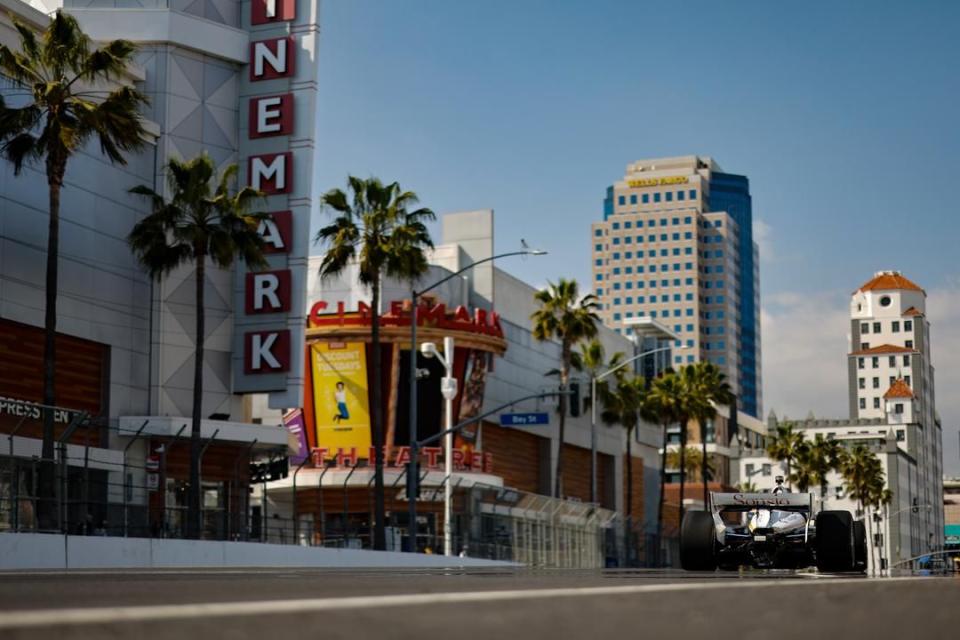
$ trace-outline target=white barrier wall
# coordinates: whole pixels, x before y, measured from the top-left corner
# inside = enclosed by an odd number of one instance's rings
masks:
[[[314,568],[387,568],[391,567],[424,568],[499,567],[514,566],[509,563],[479,559],[403,553],[235,542],[129,538],[21,533],[0,534],[0,570],[55,569],[180,568],[189,567],[279,567]]]

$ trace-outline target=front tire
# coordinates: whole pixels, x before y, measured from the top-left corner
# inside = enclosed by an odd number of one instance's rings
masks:
[[[709,512],[697,511],[690,511],[685,514],[681,525],[680,548],[680,557],[682,569],[690,571],[715,571],[717,567],[716,548],[716,541],[713,518]]]
[[[816,518],[816,562],[818,571],[825,572],[842,572],[851,571],[855,565],[855,542],[854,524],[851,514],[846,511],[821,511]]]

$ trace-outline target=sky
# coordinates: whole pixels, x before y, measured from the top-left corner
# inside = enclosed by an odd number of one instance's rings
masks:
[[[432,0],[322,0],[321,18],[318,180],[321,189],[343,186],[348,174],[398,181],[437,213],[494,208],[498,251],[519,247],[521,238],[550,255],[498,265],[536,286],[565,276],[587,284],[590,277],[590,223],[601,219],[604,192],[636,159],[695,154],[713,157],[725,171],[750,177],[756,236],[760,246],[764,411],[790,416],[846,417],[849,295],[880,269],[897,269],[926,289],[932,333],[938,411],[943,417],[945,472],[959,475],[960,375],[960,271],[955,255],[959,228],[955,182],[960,176],[960,39],[960,3],[951,1],[665,2],[490,0],[479,2]]]

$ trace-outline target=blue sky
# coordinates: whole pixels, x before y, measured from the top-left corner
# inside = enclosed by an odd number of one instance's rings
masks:
[[[960,2],[556,2],[487,0],[483,2],[324,0],[322,4],[319,178],[321,187],[341,186],[348,173],[399,181],[438,213],[477,208],[495,209],[498,249],[514,248],[522,238],[551,252],[547,257],[501,265],[534,285],[560,277],[590,278],[589,224],[600,217],[605,186],[622,176],[627,163],[640,158],[691,154],[712,155],[726,171],[749,175],[761,247],[761,286],[764,315],[765,411],[843,416],[846,410],[846,306],[849,294],[877,269],[896,268],[929,290],[939,408],[944,418],[948,472],[958,473],[956,424],[960,423],[960,402],[951,391],[960,341],[960,269],[954,259],[959,224],[954,184],[960,174],[960,76],[960,44],[956,38]]]

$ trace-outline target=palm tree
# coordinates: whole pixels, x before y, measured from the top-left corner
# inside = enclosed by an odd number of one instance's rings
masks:
[[[693,446],[687,446],[683,453],[685,462],[691,468],[690,478],[693,481],[710,481],[714,476],[715,469],[712,460],[709,455],[706,464],[706,475],[704,476],[703,454],[701,450]],[[671,468],[679,468],[681,453],[679,449],[668,451],[667,458],[667,466]]]
[[[744,493],[755,493],[759,491],[756,484],[749,480],[745,480],[738,483],[737,488],[738,491]]]
[[[792,484],[796,484],[798,491],[805,493],[813,485],[817,483],[819,462],[817,459],[817,453],[813,448],[810,442],[802,440],[797,449],[792,471],[787,478],[788,482]]]
[[[668,429],[670,425],[680,420],[680,407],[683,400],[682,387],[679,377],[669,368],[662,376],[654,380],[644,401],[644,412],[651,417],[662,426],[662,442],[660,476],[660,490],[658,502],[657,535],[658,541],[662,541],[668,443]]]
[[[705,509],[709,509],[709,493],[707,484],[709,457],[707,453],[707,424],[716,419],[718,405],[733,407],[735,397],[725,375],[718,366],[710,362],[702,361],[684,367],[682,371],[684,380],[688,389],[691,417],[697,421],[699,425],[702,452],[700,458],[701,472],[700,476],[703,483],[703,503]]]
[[[632,435],[640,418],[644,405],[644,399],[646,394],[645,381],[641,378],[631,377],[621,374],[616,376],[616,386],[607,393],[603,400],[604,407],[601,413],[601,420],[608,425],[620,425],[626,430],[626,470],[627,474],[626,505],[625,514],[628,521],[632,514],[632,477]]]
[[[402,190],[397,181],[384,185],[378,178],[363,179],[348,175],[349,195],[338,187],[322,195],[321,205],[337,215],[333,222],[319,230],[314,241],[327,249],[318,271],[322,279],[340,274],[351,264],[356,263],[359,269],[359,282],[371,290],[372,395],[371,429],[375,455],[375,489],[374,550],[385,550],[385,505],[383,471],[384,431],[383,427],[380,334],[380,310],[381,278],[385,276],[414,281],[428,270],[428,264],[424,249],[432,248],[433,244],[425,223],[435,219],[435,214],[429,208],[414,208],[419,201],[415,192]],[[411,355],[415,353],[416,345],[411,345]]]
[[[145,96],[127,83],[109,90],[93,90],[94,86],[107,86],[122,75],[134,57],[135,46],[127,40],[115,40],[95,49],[73,17],[58,10],[39,38],[30,27],[13,17],[13,23],[20,37],[20,52],[0,44],[0,72],[29,97],[19,106],[10,106],[0,95],[0,151],[13,165],[15,175],[19,175],[26,163],[44,160],[48,189],[49,216],[46,261],[43,388],[43,404],[55,405],[56,341],[60,196],[69,159],[92,138],[96,138],[104,155],[114,164],[126,164],[125,154],[143,147],[145,132],[138,110],[146,101]],[[42,458],[38,495],[40,526],[47,529],[52,527],[55,511],[52,501],[54,490],[54,411],[46,410],[43,415]]]
[[[791,482],[792,464],[797,457],[804,441],[803,432],[796,431],[792,422],[784,421],[776,427],[776,432],[770,440],[767,447],[767,453],[773,460],[786,462],[786,479],[789,487]]]
[[[571,359],[571,366],[574,370],[586,373],[587,378],[591,380],[618,366],[623,362],[625,355],[621,352],[614,353],[607,361],[605,357],[605,350],[602,343],[595,338],[581,345],[579,352],[573,351]],[[604,404],[604,398],[609,388],[608,379],[597,380],[596,386],[598,406]],[[584,403],[585,410],[591,410],[593,399],[589,395]],[[559,369],[550,370],[547,375],[554,375],[559,377],[560,373]]]
[[[560,390],[564,392],[568,388],[573,357],[574,347],[584,340],[592,339],[597,335],[599,318],[596,312],[599,307],[594,294],[588,294],[580,298],[577,281],[561,278],[556,285],[548,282],[548,287],[534,293],[534,299],[540,304],[540,308],[531,315],[534,336],[539,342],[557,338],[561,345]],[[559,446],[555,470],[554,497],[560,497],[562,488],[562,458],[565,429],[567,399],[566,395],[559,395]]]
[[[169,201],[145,184],[129,190],[150,200],[151,213],[136,224],[128,237],[128,241],[137,258],[150,277],[158,280],[178,267],[188,263],[195,264],[196,337],[187,520],[187,536],[199,538],[201,531],[200,515],[201,511],[200,461],[205,323],[205,275],[208,258],[214,267],[225,269],[230,267],[238,257],[253,269],[267,265],[263,253],[263,241],[257,229],[265,214],[250,213],[249,208],[263,195],[249,186],[233,192],[237,172],[237,165],[228,166],[217,181],[214,162],[205,154],[185,162],[171,158],[166,167]]]
[[[852,449],[844,451],[841,458],[841,473],[847,493],[856,499],[858,506],[858,516],[865,520],[871,556],[871,564],[875,567],[873,560],[872,528],[869,510],[872,505],[879,503],[883,496],[883,491],[885,483],[883,471],[879,459],[868,447],[862,444],[855,444]]]
[[[821,434],[817,434],[813,442],[808,444],[806,454],[810,464],[811,485],[819,485],[822,501],[826,501],[828,486],[828,478],[830,471],[839,470],[841,445],[835,440],[826,438]]]

